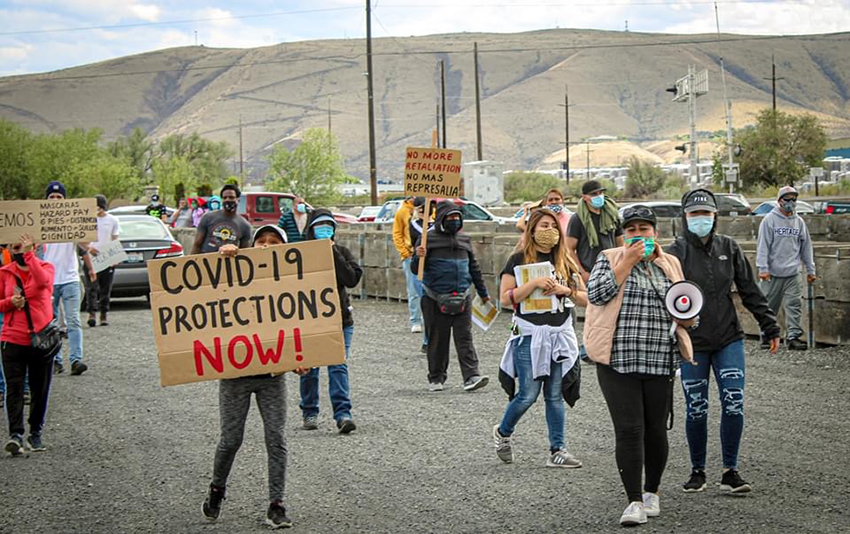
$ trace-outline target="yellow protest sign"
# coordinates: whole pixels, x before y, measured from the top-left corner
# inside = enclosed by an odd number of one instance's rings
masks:
[[[460,196],[461,180],[461,151],[451,149],[408,147],[406,151],[406,157],[404,179],[404,196],[417,196],[429,198],[455,198]]]
[[[263,248],[242,249],[237,256],[230,258],[217,253],[148,261],[148,271],[151,288],[151,305],[162,386],[288,371],[298,367],[316,367],[343,363],[345,359],[341,313],[331,242],[325,239]]]
[[[92,198],[85,199],[0,201],[0,243],[12,243],[19,242],[22,235],[27,234],[31,235],[36,243],[67,242],[88,242],[97,240],[97,226],[96,219],[97,213],[96,200]]]

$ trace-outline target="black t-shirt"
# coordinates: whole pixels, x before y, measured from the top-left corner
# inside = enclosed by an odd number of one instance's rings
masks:
[[[205,214],[199,222],[197,231],[206,234],[200,252],[204,253],[214,252],[226,244],[233,244],[241,248],[251,247],[252,233],[252,228],[245,218],[238,214],[228,215],[225,211],[217,210]]]
[[[540,325],[559,326],[563,324],[569,319],[571,308],[567,307],[569,299],[566,297],[561,297],[561,305],[557,311],[546,313],[536,313],[524,314],[520,313],[521,308],[519,304],[513,314],[535,325]],[[500,275],[508,274],[515,277],[514,267],[525,264],[523,252],[518,252],[510,257]],[[537,264],[548,261],[554,265],[551,255],[537,252]],[[566,281],[562,280],[557,280],[564,285],[567,285]],[[564,311],[560,311],[562,307]]]
[[[587,273],[590,273],[600,252],[604,250],[616,247],[616,237],[621,236],[623,232],[620,226],[606,234],[599,233],[598,229],[600,226],[600,215],[591,212],[590,216],[599,238],[599,243],[597,247],[591,248],[586,229],[577,215],[571,217],[566,236],[578,239],[577,254],[582,267]]]

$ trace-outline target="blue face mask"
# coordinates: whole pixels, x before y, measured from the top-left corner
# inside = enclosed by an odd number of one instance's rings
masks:
[[[321,225],[313,228],[313,234],[316,239],[331,239],[334,234],[334,228],[329,225]]]
[[[303,214],[304,213],[306,213],[306,205],[302,203],[300,203],[296,205],[296,211]]]
[[[635,237],[626,239],[626,243],[631,244],[636,241],[643,241],[644,245],[644,258],[649,257],[654,252],[655,244],[655,238],[651,237]]]
[[[710,233],[714,224],[714,218],[711,216],[696,216],[687,218],[688,230],[700,238],[705,237]]]
[[[555,204],[556,205],[551,205],[547,206],[550,210],[557,214],[561,213],[563,209],[563,206]]]
[[[445,232],[452,234],[457,233],[461,229],[462,225],[462,221],[458,219],[453,220],[448,220],[444,221],[442,225]]]
[[[591,205],[595,208],[599,209],[603,207],[605,203],[605,196],[603,195],[599,195],[597,196],[591,197]]]

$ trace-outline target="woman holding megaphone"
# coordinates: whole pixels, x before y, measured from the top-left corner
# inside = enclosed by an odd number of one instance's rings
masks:
[[[672,386],[679,357],[692,362],[692,347],[686,328],[694,324],[694,319],[686,321],[673,318],[666,308],[664,295],[671,284],[683,280],[681,265],[676,257],[664,253],[656,241],[656,216],[650,208],[635,204],[623,211],[624,246],[603,251],[597,259],[588,282],[588,305],[584,330],[584,342],[589,358],[597,363],[597,377],[614,425],[616,461],[629,502],[619,521],[623,525],[641,524],[660,514],[659,485],[667,462],[668,448],[666,420],[672,409]],[[641,493],[641,483],[644,470],[646,474]]]

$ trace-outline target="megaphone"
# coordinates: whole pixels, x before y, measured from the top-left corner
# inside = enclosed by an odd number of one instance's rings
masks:
[[[704,300],[702,291],[698,285],[689,281],[680,281],[671,285],[667,291],[665,297],[665,305],[668,311],[673,318],[685,321],[692,319],[698,316],[703,306]],[[671,333],[675,332],[676,323],[671,329]]]

